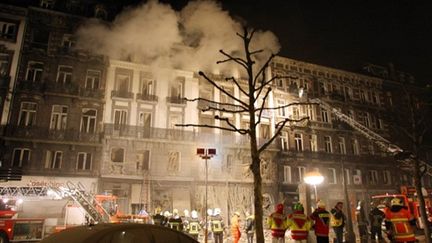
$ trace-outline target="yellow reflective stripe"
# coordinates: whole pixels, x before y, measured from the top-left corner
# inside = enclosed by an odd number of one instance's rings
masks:
[[[409,220],[405,218],[393,218],[389,220],[392,222],[397,222],[395,221],[405,222],[403,221],[407,222]]]

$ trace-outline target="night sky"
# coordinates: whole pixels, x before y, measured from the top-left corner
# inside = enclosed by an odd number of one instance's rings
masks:
[[[272,31],[278,38],[282,47],[279,54],[286,57],[342,69],[359,72],[364,63],[372,63],[385,66],[392,62],[396,69],[410,73],[415,76],[418,81],[424,83],[432,84],[432,5],[424,1],[392,1],[388,0],[370,1],[348,1],[326,0],[315,1],[293,0],[221,0],[223,8],[229,11],[231,15],[246,20],[249,26],[259,29]],[[188,1],[161,0],[161,2],[169,3],[176,9],[181,9]]]

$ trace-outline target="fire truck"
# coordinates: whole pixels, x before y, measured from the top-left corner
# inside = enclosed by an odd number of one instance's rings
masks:
[[[149,216],[145,215],[140,216],[136,215],[125,215],[119,212],[116,201],[117,197],[113,195],[107,194],[94,195],[86,191],[83,185],[79,183],[75,185],[71,182],[67,182],[65,186],[0,186],[0,242],[19,242],[40,241],[44,236],[67,228],[84,224],[110,223],[133,222],[147,222]],[[63,200],[64,198],[68,201],[64,209],[64,214],[62,219],[63,223],[47,230],[46,224],[47,218],[19,218],[19,212],[15,210],[24,200],[32,200],[42,204],[46,200]],[[76,220],[80,216],[83,220]],[[75,223],[68,223],[72,222],[74,217]]]
[[[399,198],[407,208],[411,217],[415,219],[417,228],[422,229],[424,228],[424,224],[421,218],[420,210],[419,208],[420,206],[417,200],[416,192],[414,187],[401,186],[400,193],[392,194],[388,194],[376,195],[372,196],[372,200],[379,209],[384,211],[385,208],[389,206],[390,203],[393,198]],[[431,200],[429,196],[432,192],[432,190],[427,190],[423,188],[423,192],[425,200],[426,212],[428,216],[428,221],[432,223],[432,209]]]

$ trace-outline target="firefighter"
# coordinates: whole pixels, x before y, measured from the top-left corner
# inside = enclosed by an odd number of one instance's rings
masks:
[[[318,201],[317,205],[317,209],[310,215],[310,217],[314,223],[314,229],[317,243],[329,243],[329,236],[330,218],[330,214],[325,208],[326,204],[322,201]]]
[[[361,242],[368,242],[368,234],[367,230],[368,222],[364,207],[363,202],[364,201],[359,200],[358,203],[355,214],[357,222],[360,239]]]
[[[240,228],[240,212],[236,211],[231,219],[231,234],[233,239],[233,243],[238,243],[240,239],[241,235]]]
[[[185,209],[183,212],[183,216],[180,218],[182,218],[183,226],[183,231],[186,232],[187,232],[188,226],[190,219],[190,215],[189,210]]]
[[[292,239],[296,242],[306,243],[308,238],[308,232],[310,229],[312,225],[312,223],[309,217],[304,214],[304,209],[302,204],[300,203],[296,203],[293,207],[293,213],[288,215],[287,220],[287,226],[290,230]]]
[[[247,236],[247,242],[249,243],[253,243],[253,241],[255,230],[255,219],[254,215],[249,213],[250,212],[246,212],[246,217],[245,232]]]
[[[223,241],[223,236],[224,226],[223,219],[220,214],[221,214],[221,212],[220,208],[215,208],[214,211],[213,215],[210,220],[211,230],[213,234],[214,240],[215,243],[222,243]]]
[[[198,240],[199,233],[201,229],[200,222],[197,211],[193,210],[191,212],[191,217],[189,221],[189,223],[187,227],[187,232],[196,240]]]
[[[379,209],[378,208],[374,202],[371,202],[371,210],[369,213],[369,219],[371,227],[371,240],[374,241],[378,238],[378,241],[381,242],[383,241],[383,238],[381,230],[382,223],[384,220],[385,216],[384,212],[383,212]]]
[[[153,220],[153,224],[161,226],[164,226],[166,224],[167,220],[167,219],[163,214],[162,216],[161,209],[160,207],[159,207],[155,209],[155,213],[152,218]]]
[[[173,212],[172,217],[169,218],[168,223],[170,228],[178,231],[182,231],[183,229],[183,223],[181,218],[178,213],[178,211],[177,209],[173,209]]]
[[[336,236],[336,240],[333,242],[338,243],[343,243],[343,234],[346,218],[342,210],[343,206],[343,202],[337,202],[335,206],[331,211],[331,219],[330,224]]]
[[[285,239],[285,232],[287,228],[286,221],[286,217],[284,214],[284,205],[282,204],[277,204],[274,212],[268,217],[267,222],[268,225],[271,231],[272,239],[272,243],[283,243],[285,242],[284,237]]]
[[[390,207],[385,212],[385,224],[387,232],[389,239],[393,242],[416,242],[416,240],[412,226],[415,225],[415,220],[412,218],[410,218],[410,214],[406,207],[403,203],[399,198],[394,198],[391,200]]]

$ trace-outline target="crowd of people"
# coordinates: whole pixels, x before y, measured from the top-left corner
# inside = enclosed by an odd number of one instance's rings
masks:
[[[305,214],[303,205],[299,202],[294,205],[290,214],[284,213],[284,204],[277,204],[274,212],[270,214],[267,218],[266,226],[271,232],[272,243],[284,243],[286,232],[289,229],[292,241],[300,243],[307,243],[309,237],[315,237],[317,243],[326,243],[330,242],[330,231],[334,232],[333,243],[340,243],[344,242],[344,230],[347,219],[343,211],[343,202],[337,202],[335,206],[327,211],[324,201],[317,201],[316,208],[309,216]],[[243,223],[240,212],[236,211],[231,217],[229,231],[225,232],[226,228],[219,208],[209,209],[207,213],[207,226],[204,219],[199,217],[198,212],[194,210],[190,213],[186,209],[181,217],[176,208],[171,213],[166,210],[163,214],[159,207],[152,217],[152,223],[158,225],[169,227],[175,230],[181,231],[190,235],[197,240],[200,234],[207,232],[207,238],[213,242],[218,243],[223,243],[224,234],[228,233],[231,238],[233,243],[238,243],[243,235],[247,240],[248,243],[252,243],[254,239],[255,229],[255,216],[246,211]],[[385,232],[388,239],[392,242],[416,242],[412,226],[416,222],[409,218],[406,208],[400,199],[394,198],[389,206],[382,210],[372,203],[370,213],[365,213],[363,202],[359,202],[356,212],[356,217],[359,236],[361,242],[369,242],[369,240],[380,242],[384,242],[382,231],[383,221],[386,228]],[[309,234],[310,230],[314,232],[314,236]]]

